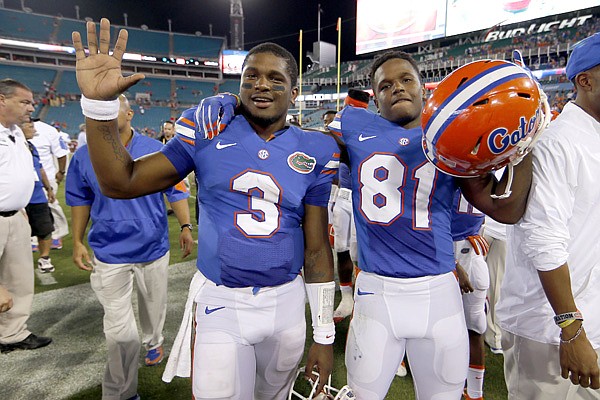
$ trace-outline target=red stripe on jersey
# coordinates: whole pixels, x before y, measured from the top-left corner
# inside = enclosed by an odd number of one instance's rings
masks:
[[[178,138],[184,142],[193,146],[195,146],[195,141],[179,136]]]
[[[193,121],[186,118],[185,117],[181,117],[180,119],[179,117],[179,122],[181,122],[187,125],[192,128],[195,128],[195,123]]]

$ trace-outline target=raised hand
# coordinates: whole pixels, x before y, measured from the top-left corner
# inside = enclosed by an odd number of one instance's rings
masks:
[[[89,99],[98,100],[114,100],[122,93],[145,77],[139,73],[124,77],[121,70],[121,61],[126,49],[128,34],[126,30],[121,29],[112,54],[109,54],[110,34],[110,23],[108,19],[102,17],[100,24],[99,45],[96,30],[96,25],[92,22],[86,22],[89,56],[86,56],[79,32],[72,32],[72,38],[76,56],[76,78],[82,94]]]

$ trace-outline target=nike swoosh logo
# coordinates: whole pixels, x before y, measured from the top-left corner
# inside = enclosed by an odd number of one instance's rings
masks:
[[[364,292],[359,289],[361,288],[358,288],[357,291],[357,295],[361,296],[366,295],[372,295],[375,293],[371,292]]]
[[[376,135],[370,136],[363,136],[363,134],[361,133],[358,138],[359,142],[360,142],[374,138],[378,137]]]
[[[210,309],[209,308],[207,305],[205,309],[205,314],[207,315],[219,310],[226,308],[223,306]]]
[[[219,150],[227,148],[233,146],[237,145],[237,143],[223,144],[222,145],[220,141],[216,144],[216,149]]]

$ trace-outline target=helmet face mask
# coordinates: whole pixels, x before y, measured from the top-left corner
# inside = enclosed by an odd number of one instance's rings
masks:
[[[325,385],[324,392],[318,393],[316,391],[319,384],[320,376],[317,371],[313,371],[313,375],[316,376],[316,380],[306,380],[303,378],[305,370],[305,367],[300,367],[297,372],[295,381],[288,395],[288,400],[292,400],[296,399],[303,400],[355,400],[356,398],[352,390],[347,385],[338,390],[331,385],[331,375],[328,379],[328,381]],[[304,386],[310,386],[307,388]],[[306,395],[302,393],[308,393]]]
[[[436,88],[424,107],[422,118],[423,136],[423,149],[427,158],[442,172],[459,177],[475,177],[500,168],[523,157],[527,152],[534,136],[544,124],[545,116],[545,96],[537,84],[523,68],[508,61],[492,60],[483,60],[468,64],[456,70],[445,78]]]

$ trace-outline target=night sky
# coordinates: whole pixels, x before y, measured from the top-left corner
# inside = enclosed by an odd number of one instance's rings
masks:
[[[317,40],[317,12],[319,2],[323,11],[321,15],[321,40],[337,44],[336,22],[338,17],[342,17],[342,61],[364,58],[355,55],[355,26],[356,0],[242,0],[245,30],[245,50],[261,42],[270,41],[280,44],[298,57],[299,51],[298,33],[301,28],[304,36],[303,47],[304,52],[312,50],[312,43]],[[199,31],[208,36],[211,23],[213,36],[227,36],[229,42],[229,0],[173,0],[169,1],[141,0],[24,0],[26,6],[36,13],[51,15],[61,15],[67,18],[76,18],[75,5],[79,5],[80,18],[90,17],[96,22],[102,17],[107,17],[112,23],[124,25],[124,13],[128,13],[128,26],[139,27],[143,24],[154,30],[168,30],[168,19],[172,19],[172,31],[192,34]],[[21,0],[3,0],[6,8],[20,8]],[[310,62],[305,58],[304,63]]]

